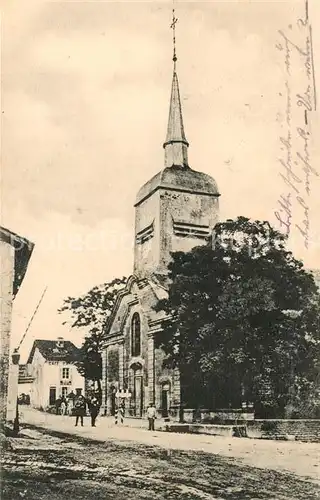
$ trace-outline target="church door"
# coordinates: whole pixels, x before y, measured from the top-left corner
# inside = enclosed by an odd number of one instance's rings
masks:
[[[161,395],[161,402],[162,416],[165,417],[163,418],[168,417],[169,403],[169,389],[170,389],[168,384],[166,384],[162,386]]]
[[[138,417],[142,417],[143,405],[143,377],[139,375],[135,375],[134,380],[134,390],[135,410],[135,416]]]

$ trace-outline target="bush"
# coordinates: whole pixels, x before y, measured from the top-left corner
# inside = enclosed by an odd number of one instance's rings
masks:
[[[262,431],[268,434],[272,434],[276,432],[277,426],[277,422],[271,421],[266,421],[265,423],[264,421],[261,427],[261,431]]]

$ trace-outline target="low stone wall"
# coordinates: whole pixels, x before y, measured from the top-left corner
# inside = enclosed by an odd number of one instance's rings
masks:
[[[320,442],[320,420],[303,419],[277,420],[267,419],[269,420],[251,420],[236,424],[223,424],[225,425],[188,422],[181,424],[173,421],[165,422],[161,425],[161,429],[168,432],[189,433],[203,434],[230,437],[243,437],[261,439],[286,440],[309,442]]]
[[[244,424],[246,421],[254,419],[254,415],[253,410],[249,411],[246,409],[218,409],[213,411],[206,409],[183,409],[183,419],[185,423],[192,423],[215,424],[224,424],[229,425],[233,424],[237,425],[239,423]]]
[[[320,442],[320,419],[294,419],[286,420],[282,419],[276,420],[277,419],[259,420],[257,419],[246,423],[247,429],[247,436],[252,438],[273,439],[282,439],[309,442]]]
[[[158,430],[168,431],[166,432],[185,433],[200,434],[209,435],[229,437],[246,437],[246,426],[227,425],[201,424],[190,424],[168,423],[164,423]]]

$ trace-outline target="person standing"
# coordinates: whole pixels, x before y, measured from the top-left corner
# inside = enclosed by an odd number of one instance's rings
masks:
[[[86,402],[83,396],[81,394],[75,401],[75,405],[74,407],[76,419],[75,427],[76,426],[78,425],[79,417],[80,419],[81,426],[83,426],[83,417],[85,416],[86,412]]]
[[[72,415],[73,405],[73,401],[71,399],[67,399],[66,412],[67,415],[70,416]]]
[[[55,407],[57,416],[58,415],[60,414],[61,401],[62,401],[60,396],[57,400],[56,398]]]
[[[91,417],[91,426],[95,428],[95,424],[97,417],[98,416],[100,407],[99,402],[96,396],[93,396],[90,401],[89,408],[90,413]]]
[[[73,411],[75,402],[76,396],[72,390],[67,397],[67,407],[68,415],[73,415]]]
[[[149,425],[149,429],[150,431],[154,431],[155,429],[154,424],[156,417],[156,410],[153,404],[151,403],[150,403],[147,410],[147,416]]]
[[[115,423],[117,426],[119,422],[120,423],[123,424],[124,420],[124,416],[125,410],[124,403],[125,402],[121,401],[116,409],[115,416]]]
[[[63,397],[61,401],[60,408],[60,413],[61,415],[65,415],[66,413],[66,401],[64,397]]]

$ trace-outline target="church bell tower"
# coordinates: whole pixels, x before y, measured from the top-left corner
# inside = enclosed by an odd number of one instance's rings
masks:
[[[175,27],[177,20],[173,12],[173,19],[171,27],[173,31],[173,73],[168,123],[166,139],[163,145],[164,151],[164,168],[140,188],[136,198],[135,207],[135,235],[134,274],[139,278],[146,278],[152,274],[161,275],[166,275],[172,252],[179,251],[190,251],[193,247],[205,244],[214,227],[218,220],[219,212],[219,192],[215,180],[207,174],[193,170],[188,164],[188,150],[189,144],[186,138],[183,121],[177,69],[177,61],[175,39]]]

